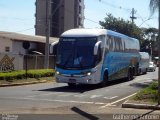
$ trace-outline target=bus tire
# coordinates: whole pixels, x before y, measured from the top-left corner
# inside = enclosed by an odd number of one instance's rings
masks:
[[[127,79],[129,81],[133,79],[133,70],[131,68],[128,70]]]
[[[139,69],[138,75],[141,75],[142,73],[141,69]]]
[[[147,74],[147,70],[146,68],[144,74]]]
[[[70,88],[74,88],[76,85],[76,83],[68,83],[68,85]]]
[[[135,75],[138,76],[139,74],[139,64],[138,62],[135,69],[137,69],[135,71]]]
[[[108,72],[105,72],[104,75],[103,80],[100,84],[101,87],[105,87],[107,85],[108,81]]]

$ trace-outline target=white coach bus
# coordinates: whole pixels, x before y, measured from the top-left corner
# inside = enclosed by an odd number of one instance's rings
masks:
[[[62,83],[68,83],[69,86],[74,86],[77,84],[101,84],[102,86],[106,85],[107,81],[115,80],[117,79],[126,78],[129,80],[133,79],[133,76],[138,74],[139,61],[140,57],[139,52],[140,47],[139,44],[139,40],[127,36],[110,30],[102,29],[72,29],[65,32],[61,35],[57,46],[56,59],[56,68],[55,66],[56,74],[56,81]]]

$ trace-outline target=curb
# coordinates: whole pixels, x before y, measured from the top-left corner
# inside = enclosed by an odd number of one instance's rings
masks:
[[[39,81],[27,82],[20,83],[6,84],[1,84],[0,87],[8,87],[15,86],[28,85],[42,83],[47,83],[49,81],[45,80],[41,80],[43,81]]]
[[[149,109],[156,110],[160,110],[160,105],[156,105],[142,104],[128,103],[124,102],[122,105],[122,108],[129,108],[142,109]]]

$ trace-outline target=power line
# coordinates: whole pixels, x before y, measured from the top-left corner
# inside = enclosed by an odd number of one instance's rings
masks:
[[[82,18],[93,23],[98,24],[100,23],[96,21],[94,21],[94,20],[89,18],[84,17]],[[65,11],[71,14],[74,14],[74,12],[66,8],[64,8]],[[45,18],[40,18],[42,19],[38,19],[37,21],[41,21],[41,20],[45,21],[47,19]],[[54,14],[53,12],[51,16],[53,16],[55,13],[57,9],[58,11],[58,7],[54,12]],[[53,24],[53,21],[52,22]],[[40,25],[40,24],[39,23],[39,25]]]
[[[130,12],[131,10],[132,9],[121,7],[123,6],[118,6],[107,2],[103,0],[99,0],[102,4],[113,7],[114,8],[120,9],[126,11],[126,12]]]
[[[107,2],[103,0],[100,0],[98,1],[108,6],[110,6],[114,8],[121,9],[127,12],[130,12],[131,10],[131,9],[127,8],[126,8],[112,4]],[[144,18],[140,16],[141,21],[142,19],[142,24],[141,22],[140,26],[144,24],[144,23],[149,27],[151,26],[145,23],[145,22],[151,19],[159,19],[157,17],[153,18],[150,17],[145,20],[144,19]],[[135,16],[134,16],[136,12],[137,11],[135,11],[132,9],[132,16],[130,17],[132,20],[133,23],[135,21],[133,20],[137,18],[138,17],[135,18]]]
[[[15,32],[22,32],[27,31],[35,28],[27,28],[29,29],[25,29],[17,31]]]
[[[145,24],[149,27],[151,26],[147,24],[146,21],[153,19],[151,17],[151,16],[144,20],[143,16],[142,18],[141,15],[137,14],[142,21],[142,23],[138,26],[140,27],[144,24]]]
[[[0,19],[12,19],[22,21],[31,21],[31,19],[20,18],[16,17],[10,17],[0,16]],[[32,19],[34,19],[33,17]]]
[[[17,31],[14,31],[15,33],[27,31],[34,29],[35,28],[30,28],[21,30]],[[3,34],[12,34],[10,33],[2,33]],[[1,34],[1,33],[0,33],[0,34]]]

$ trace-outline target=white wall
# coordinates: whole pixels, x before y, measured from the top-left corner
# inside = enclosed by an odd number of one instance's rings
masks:
[[[13,46],[12,53],[17,54],[25,54],[25,48],[24,50],[22,43],[23,45],[23,41],[13,41]],[[30,48],[28,49],[36,49],[37,46],[36,43],[30,43]]]
[[[22,46],[22,42],[17,41],[13,41],[13,44],[12,53],[17,54],[25,54],[25,50]]]
[[[8,39],[9,38],[4,38],[0,37],[0,53],[5,53],[5,47],[10,47],[10,51],[12,51],[12,40]]]
[[[22,45],[23,43],[23,41],[19,41],[11,40],[7,38],[4,38],[0,37],[0,72],[3,71],[21,70],[23,70],[23,66],[24,58],[25,50]],[[36,49],[37,46],[36,43],[30,43],[30,48],[28,49]],[[10,47],[10,52],[5,52],[5,47]]]
[[[25,56],[16,54],[11,54],[7,53],[9,54],[1,53],[0,54],[0,72],[8,71],[17,70],[23,70],[23,57]]]

